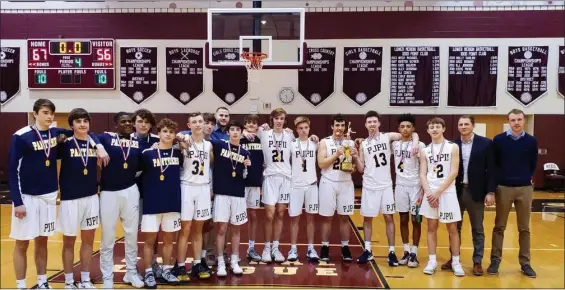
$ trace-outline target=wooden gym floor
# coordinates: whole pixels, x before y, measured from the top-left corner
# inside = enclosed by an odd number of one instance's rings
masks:
[[[332,226],[334,230],[330,238],[332,262],[319,264],[310,264],[304,260],[306,244],[305,237],[299,237],[299,251],[302,263],[285,263],[277,265],[250,264],[244,259],[241,263],[248,275],[233,278],[229,274],[227,279],[200,282],[196,279],[185,287],[212,288],[285,288],[289,289],[324,288],[349,288],[354,289],[373,288],[564,288],[564,213],[563,193],[536,192],[531,220],[531,245],[532,265],[539,276],[534,280],[521,275],[518,260],[518,234],[515,213],[511,213],[505,235],[503,258],[499,275],[478,277],[472,276],[472,242],[468,216],[464,216],[464,227],[462,237],[462,263],[467,273],[467,277],[457,278],[449,271],[439,271],[432,276],[423,275],[422,271],[427,261],[426,238],[426,221],[423,222],[422,235],[419,251],[420,267],[415,269],[404,267],[389,267],[385,260],[388,252],[384,219],[380,216],[373,221],[373,250],[376,261],[372,264],[342,263],[340,259],[339,236],[337,222]],[[12,259],[14,241],[9,238],[10,226],[11,205],[3,203],[0,207],[1,271],[0,288],[14,288],[15,280]],[[61,259],[62,236],[58,234],[49,239],[48,247],[49,253],[47,272],[51,286],[55,288],[64,288]],[[115,253],[116,288],[132,288],[123,284],[121,280],[125,267],[124,262],[123,233],[118,226]],[[357,210],[351,220],[351,232],[350,243],[354,259],[362,252],[362,218]],[[485,271],[489,263],[492,230],[495,214],[491,207],[485,213],[485,226],[486,246],[483,264]],[[445,227],[441,225],[438,237],[438,263],[444,263],[449,257],[448,239]],[[36,285],[36,279],[32,243],[28,252],[27,286]],[[100,282],[99,255],[95,253],[92,265],[92,277],[95,282]],[[402,255],[402,244],[400,235],[398,215],[395,215],[396,231],[396,251],[398,256]],[[290,248],[288,234],[288,223],[285,226],[281,246],[281,250],[285,256]],[[99,249],[101,231],[97,229],[95,241],[95,251]],[[77,242],[75,249],[75,257],[77,264],[74,272],[78,274],[78,251],[81,245]],[[246,225],[242,229],[242,242],[247,242]],[[242,243],[240,252],[245,253],[247,243]],[[262,242],[257,240],[257,250],[262,251]],[[258,237],[262,237],[262,227],[258,227]],[[318,234],[315,242],[320,243]],[[303,218],[301,228],[305,226]],[[319,252],[319,243],[316,247]]]

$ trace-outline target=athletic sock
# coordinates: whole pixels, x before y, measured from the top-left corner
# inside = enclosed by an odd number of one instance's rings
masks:
[[[308,250],[312,250],[314,248],[313,244],[308,244]]]
[[[459,264],[460,262],[460,256],[452,256],[452,263],[455,264]]]
[[[20,280],[16,280],[16,287],[19,289],[27,289],[26,280],[24,279]]]
[[[163,265],[163,272],[170,271],[170,269],[174,268],[173,267],[172,265]]]
[[[220,255],[217,257],[218,263],[225,262],[224,259],[223,253],[222,255]]]
[[[346,241],[341,241],[341,243],[342,247],[347,246],[348,246],[348,240]]]
[[[90,277],[90,272],[82,272],[81,270],[81,280],[82,282],[86,282],[91,280]]]
[[[64,275],[65,279],[65,283],[67,284],[71,284],[74,283],[74,274],[72,273],[65,273]]]
[[[407,243],[403,244],[404,253],[405,252],[410,252],[410,247],[408,243]]]
[[[197,259],[198,260],[194,260],[193,263],[195,265],[202,263],[201,262],[201,260]]]
[[[329,242],[326,242],[322,241],[322,246],[329,246]]]
[[[249,240],[249,244],[248,248],[251,250],[252,249],[254,249],[254,242],[255,244],[254,240]]]
[[[265,243],[264,248],[267,249],[271,249],[271,246],[270,241],[265,241]]]
[[[369,250],[367,251],[372,252],[371,245],[371,241],[365,241],[365,250]]]
[[[417,254],[418,246],[414,246],[413,244],[412,248],[411,253]]]
[[[429,258],[429,260],[432,262],[437,263],[436,259],[436,255],[435,254],[431,255],[430,253]]]
[[[41,284],[47,283],[47,276],[45,275],[38,275],[37,279],[38,281],[38,285],[43,285]]]
[[[232,254],[231,256],[230,263],[239,263],[239,255]]]
[[[395,247],[393,246],[389,246],[389,252],[395,252]]]
[[[179,267],[185,267],[185,262],[178,262],[177,265]],[[163,268],[164,270],[164,265]]]
[[[292,244],[291,247],[291,251],[292,249],[297,250],[297,245],[296,244]]]
[[[207,252],[206,250],[202,250],[201,253],[201,258],[206,258]]]
[[[278,249],[279,247],[279,241],[273,241],[273,248],[274,248]]]

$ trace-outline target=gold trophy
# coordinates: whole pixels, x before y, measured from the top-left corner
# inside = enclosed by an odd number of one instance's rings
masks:
[[[351,138],[351,134],[354,133],[351,128],[351,122],[349,122],[348,125],[347,133],[345,135],[344,146],[343,144],[344,150],[344,157],[340,164],[340,170],[346,172],[353,172],[353,166],[351,152],[351,146],[350,142]]]

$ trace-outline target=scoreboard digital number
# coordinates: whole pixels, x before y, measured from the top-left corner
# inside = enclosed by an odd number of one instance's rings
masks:
[[[33,89],[115,89],[115,41],[111,39],[31,39],[27,39],[28,57],[28,88]]]

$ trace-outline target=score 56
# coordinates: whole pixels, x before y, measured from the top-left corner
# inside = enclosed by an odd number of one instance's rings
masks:
[[[96,60],[99,61],[111,61],[112,59],[111,49],[109,48],[97,48],[96,51]]]

